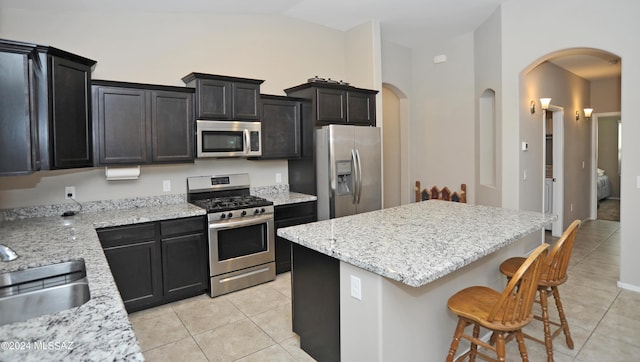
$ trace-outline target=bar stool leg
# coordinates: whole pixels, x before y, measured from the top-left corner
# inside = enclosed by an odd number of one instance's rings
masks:
[[[476,344],[472,342],[470,348],[469,361],[471,362],[475,361],[476,356],[477,352],[477,344]],[[474,339],[479,337],[480,326],[477,324],[475,324],[473,330],[473,335]]]
[[[496,354],[497,352],[498,361],[503,362],[505,361],[506,354],[505,343],[504,333],[503,332],[499,332],[497,333],[496,346]],[[523,361],[526,362],[528,361]]]
[[[516,334],[516,338],[522,361],[528,361],[528,357],[526,347],[524,341],[524,336],[522,330],[519,330]]]
[[[567,345],[569,349],[574,349],[574,344],[570,332],[568,324],[563,308],[560,298],[559,292],[557,287],[553,287],[553,294],[559,314],[563,331],[565,335]]]
[[[546,287],[540,287],[539,289],[541,309],[542,309],[542,318],[544,329],[544,340],[546,348],[548,362],[553,362],[553,353],[552,338],[549,319],[547,289]]]
[[[450,347],[449,352],[446,359],[446,362],[453,362],[453,360],[454,356],[459,344],[460,338],[463,334],[464,330],[468,323],[464,320],[461,318],[459,318],[457,326],[455,331],[454,334],[453,340]]]

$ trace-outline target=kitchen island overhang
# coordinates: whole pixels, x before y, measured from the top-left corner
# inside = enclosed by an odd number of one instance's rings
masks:
[[[345,361],[366,359],[383,360],[442,360],[446,355],[456,321],[446,308],[446,300],[459,289],[472,285],[485,285],[498,289],[504,287],[504,278],[498,273],[498,266],[505,258],[524,255],[542,242],[542,233],[534,233],[555,220],[556,216],[533,212],[431,200],[408,205],[287,228],[279,229],[278,235],[293,242],[293,267],[292,271],[294,332],[301,335],[301,347],[305,348],[305,339],[319,337],[318,331],[312,331],[313,337],[305,336],[295,329],[310,330],[299,325],[304,313],[310,313],[313,304],[328,303],[321,294],[308,298],[297,294],[296,285],[303,285],[314,268],[308,264],[315,262],[303,259],[296,261],[296,257],[305,249],[318,253],[318,268],[326,267],[323,256],[338,260],[336,269],[327,280],[313,282],[332,283],[339,298],[339,312],[325,318],[339,318],[339,331],[332,331],[339,335],[339,358]],[[351,296],[352,276],[360,280],[361,300]]]

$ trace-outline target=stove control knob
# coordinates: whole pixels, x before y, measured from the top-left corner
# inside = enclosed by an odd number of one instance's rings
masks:
[[[229,211],[228,216],[229,219],[233,217],[233,213],[231,211],[230,213]]]
[[[254,211],[254,215],[256,215],[260,213],[260,210],[259,209],[255,209]]]
[[[241,216],[245,216],[247,213],[244,209],[241,213]]]
[[[225,219],[226,217],[226,216],[223,212],[220,216],[220,219]]]
[[[261,214],[265,212],[266,211],[265,208],[261,208],[260,211]]]

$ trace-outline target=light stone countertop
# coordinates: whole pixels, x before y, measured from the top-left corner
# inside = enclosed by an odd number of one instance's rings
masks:
[[[307,202],[312,201],[316,201],[318,197],[311,195],[304,194],[293,192],[283,192],[279,193],[263,194],[259,195],[274,203],[274,206],[278,206],[299,203]]]
[[[84,212],[72,217],[64,218],[60,216],[63,211],[78,209],[74,203],[1,210],[0,225],[0,242],[13,248],[21,256],[13,262],[0,262],[0,273],[80,259],[84,259],[89,283],[91,299],[79,307],[7,325],[0,326],[0,342],[9,343],[0,346],[0,360],[43,361],[53,360],[80,361],[124,360],[129,361],[144,360],[96,233],[94,229],[202,215],[206,215],[206,211],[186,202],[186,195],[171,195],[160,197],[149,197],[91,202],[83,205]],[[264,187],[254,189],[255,193],[280,205],[317,200],[316,196],[302,194],[288,191],[288,187]]]
[[[205,210],[185,202],[167,205],[160,203],[149,202],[149,207],[138,207],[127,209],[82,213],[76,216],[64,218],[60,216],[39,217],[0,222],[0,242],[13,248],[21,256],[13,262],[0,262],[0,273],[84,258],[91,297],[88,302],[78,307],[16,323],[0,326],[0,361],[48,361],[53,360],[76,361],[138,361],[144,359],[136,339],[95,230],[99,228],[202,215],[206,214]],[[117,206],[127,207],[126,203]]]
[[[293,242],[379,275],[398,281],[413,287],[420,287],[457,270],[485,256],[494,252],[556,220],[557,216],[534,212],[465,204],[435,200],[430,200],[371,212],[278,229],[278,235]]]

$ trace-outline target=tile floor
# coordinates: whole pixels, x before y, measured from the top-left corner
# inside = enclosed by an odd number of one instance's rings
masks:
[[[275,281],[212,299],[204,295],[131,314],[130,320],[147,361],[314,361],[299,346],[299,339],[291,330],[290,274],[280,274]],[[573,350],[568,349],[561,335],[554,339],[554,361],[598,362],[603,361],[638,361],[640,354],[640,294],[617,288],[619,269],[619,246],[620,238],[618,222],[596,220],[584,222],[578,232],[570,264],[568,281],[559,288],[575,345]],[[530,361],[546,361],[545,348],[540,344],[526,340]],[[520,360],[516,344],[512,342],[507,345],[507,360]],[[540,335],[542,330],[540,322],[534,321],[527,328],[528,333]],[[424,361],[439,361],[445,358],[438,356]]]

